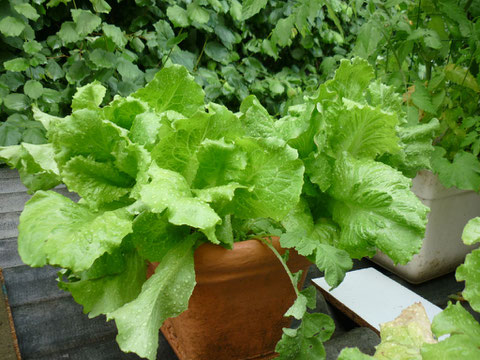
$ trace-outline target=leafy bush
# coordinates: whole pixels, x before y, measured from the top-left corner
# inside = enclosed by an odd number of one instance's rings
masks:
[[[366,58],[375,68],[376,74],[383,82],[394,86],[404,94],[404,99],[409,106],[409,118],[410,123],[427,122],[434,118],[439,119],[441,125],[435,141],[436,148],[432,158],[433,170],[438,173],[441,181],[447,187],[453,186],[462,189],[480,190],[480,164],[478,157],[480,150],[480,115],[478,104],[480,93],[479,77],[480,51],[480,35],[479,31],[480,7],[478,2],[466,0],[456,2],[445,0],[396,0],[387,2],[377,1],[370,2],[370,6],[360,8],[361,16],[366,20],[360,29],[352,54]]]
[[[68,113],[74,88],[98,80],[108,89],[103,103],[108,103],[116,93],[124,97],[146,84],[161,67],[170,62],[183,65],[195,75],[196,81],[204,87],[208,101],[215,101],[236,109],[248,94],[256,94],[273,114],[283,113],[288,105],[300,100],[300,91],[316,89],[320,80],[332,71],[337,60],[348,52],[351,41],[343,28],[352,18],[352,10],[340,0],[317,1],[313,0],[263,1],[211,0],[180,1],[128,0],[116,3],[99,0],[36,0],[31,3],[25,0],[14,0],[0,4],[0,39],[2,50],[0,61],[4,65],[0,72],[0,147],[25,142],[40,144],[45,142],[45,128],[32,120],[31,104],[35,104],[40,109],[53,115],[63,116]]]

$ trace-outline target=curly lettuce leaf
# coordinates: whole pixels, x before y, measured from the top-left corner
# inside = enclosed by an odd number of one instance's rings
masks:
[[[420,303],[416,303],[404,310],[395,320],[381,325],[380,329],[381,343],[377,346],[374,356],[370,356],[362,353],[358,348],[349,348],[343,349],[337,360],[366,360],[370,359],[389,360],[422,360],[421,349],[423,344],[428,343],[432,344],[437,342],[435,341],[430,326],[430,322],[424,308]]]
[[[301,255],[308,256],[310,260],[314,262],[319,269],[325,273],[325,279],[330,286],[335,287],[339,285],[343,279],[346,272],[354,265],[348,253],[344,250],[336,248],[335,244],[338,240],[338,228],[332,223],[321,221],[315,224],[307,204],[302,197],[296,207],[283,219],[282,224],[286,228],[286,233],[282,234],[280,238],[281,245],[286,248],[293,248]]]
[[[460,303],[455,304],[449,303],[446,309],[435,317],[432,324],[432,328],[434,335],[438,337],[449,334],[448,338],[435,344],[425,344],[421,350],[422,358],[425,360],[448,359],[475,359],[480,358],[480,324],[474,319],[472,315],[465,310]]]
[[[95,80],[94,82],[78,88],[75,94],[72,99],[72,104],[71,106],[73,111],[85,108],[95,110],[100,106],[106,93],[106,88],[99,82]]]
[[[148,105],[142,101],[131,97],[123,98],[116,95],[114,99],[110,104],[102,108],[103,116],[107,119],[111,121],[121,127],[127,129],[131,128],[136,116],[140,115],[148,111]]]
[[[34,144],[22,143],[21,145],[17,145],[5,147],[0,147],[0,161],[4,161],[10,167],[18,169],[20,177],[23,183],[28,189],[30,194],[38,190],[47,190],[53,188],[61,182],[57,165],[54,159],[54,151],[51,144],[44,144],[38,145]]]
[[[167,253],[186,237],[190,234],[188,227],[182,227],[176,226],[168,222],[168,219],[165,213],[160,214],[144,211],[137,216],[133,222],[133,231],[130,238],[138,252],[142,257],[152,262],[160,262]]]
[[[394,153],[398,151],[398,139],[396,133],[396,126],[398,122],[397,116],[367,105],[362,105],[358,103],[350,103],[339,111],[335,113],[336,117],[332,117],[330,113],[327,120],[330,126],[328,141],[329,145],[336,157],[340,156],[345,151],[358,158],[368,158],[373,159],[378,155],[385,153]]]
[[[231,205],[233,214],[241,218],[269,217],[279,222],[295,205],[299,200],[303,183],[304,164],[299,160],[297,151],[286,145],[282,141],[275,139],[265,139],[241,138],[236,141],[236,145],[247,154],[247,165],[245,169],[231,180],[247,187],[238,189]]]
[[[139,99],[146,103],[157,112],[160,113],[169,110],[173,110],[188,117],[192,115],[204,106],[204,93],[202,89],[194,80],[185,67],[178,65],[171,65],[156,73],[155,77],[145,87],[138,90],[130,96]]]
[[[199,229],[214,243],[218,243],[215,234],[215,227],[221,220],[217,213],[205,202],[193,196],[190,187],[184,177],[178,173],[173,171],[160,168],[155,164],[152,164],[148,171],[152,182],[142,185],[139,191],[140,199],[149,206],[152,212],[157,213],[161,213],[165,211],[170,223],[177,225],[187,225]]]
[[[135,352],[140,356],[152,360],[156,359],[158,343],[159,329],[166,319],[177,316],[188,308],[188,302],[195,285],[194,256],[193,258],[195,238],[191,236],[176,244],[163,258],[155,272],[143,285],[140,293],[137,298],[111,313],[107,314],[107,320],[114,319],[118,330],[117,341],[124,352]]]
[[[400,139],[400,144],[401,151],[396,153],[387,155],[382,161],[387,164],[401,171],[406,176],[411,178],[415,177],[418,171],[424,169],[431,169],[431,158],[435,148],[432,144],[433,138],[439,127],[439,123],[437,119],[432,119],[429,123],[412,125],[405,123],[398,127],[398,135]]]
[[[146,275],[146,265],[144,259],[135,253],[126,253],[121,255],[125,264],[123,271],[117,274],[110,274],[100,277],[91,279],[89,278],[71,282],[60,282],[59,287],[72,293],[72,295],[77,303],[83,305],[84,313],[89,313],[89,317],[92,318],[102,314],[106,314],[114,311],[137,297],[141,290],[142,285],[145,281]]]
[[[376,247],[383,251],[396,263],[405,264],[420,250],[427,220],[428,208],[410,191],[411,181],[399,172],[384,164],[369,160],[357,160],[345,153],[343,158],[336,162],[334,172],[334,180],[327,193],[333,198],[331,202],[333,220],[340,225],[341,231],[338,245],[349,252],[353,257],[360,258],[367,255],[373,256]]]
[[[20,217],[18,244],[19,253],[23,261],[33,267],[43,266],[47,264],[70,269],[75,272],[81,272],[91,267],[95,260],[107,252],[111,252],[119,246],[125,236],[132,232],[132,218],[125,209],[101,212],[93,211],[84,205],[78,204],[59,194],[51,191],[39,191],[26,203],[25,208]]]

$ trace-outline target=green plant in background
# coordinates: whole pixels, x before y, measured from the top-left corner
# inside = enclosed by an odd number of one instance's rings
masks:
[[[399,136],[406,122],[400,98],[391,88],[375,81],[373,68],[363,59],[343,60],[333,79],[322,84],[314,95],[289,108],[282,118],[271,116],[254,95],[245,98],[236,114],[216,103],[204,104],[204,92],[183,67],[173,65],[160,70],[149,84],[126,97],[117,96],[106,105],[101,107],[108,90],[97,81],[79,88],[73,97],[71,115],[61,118],[34,108],[34,116],[48,131],[48,144],[24,144],[0,148],[0,159],[19,170],[22,180],[34,195],[19,218],[19,252],[24,262],[32,266],[54,265],[64,268],[61,287],[69,291],[91,316],[102,314],[115,321],[119,332],[117,339],[122,350],[155,359],[159,327],[165,319],[177,315],[186,309],[195,283],[192,252],[200,244],[208,241],[231,249],[234,241],[278,235],[283,247],[295,249],[322,269],[330,286],[337,286],[352,265],[351,259],[373,255],[378,247],[398,263],[405,263],[419,250],[425,229],[427,210],[410,190],[411,181],[386,162],[395,160],[406,171],[414,171],[429,155],[405,151],[409,146],[431,148],[432,123],[406,127],[413,135],[407,141]],[[314,289],[308,289],[301,293],[287,314],[304,320],[298,329],[286,329],[277,349],[282,359],[296,359],[316,349],[318,359],[324,358],[323,343],[333,332],[333,322],[323,314],[307,314],[306,309],[314,306]],[[82,198],[77,204],[49,189],[60,181]],[[160,262],[156,272],[149,280],[145,280],[145,260]],[[299,275],[290,274],[294,286]]]
[[[114,4],[103,0],[45,1],[13,0],[0,4],[0,65],[0,146],[13,145],[23,142],[38,144],[45,142],[45,129],[32,118],[32,105],[53,115],[64,116],[68,113],[75,88],[97,80],[107,88],[104,105],[116,94],[127,96],[150,81],[158,70],[167,63],[181,64],[194,74],[196,81],[204,87],[207,99],[236,108],[248,94],[256,94],[273,114],[284,113],[288,105],[300,101],[302,92],[315,89],[321,80],[332,72],[337,61],[350,50],[351,39],[347,24],[352,20],[352,8],[338,0],[243,1],[231,0],[160,1],[148,0],[137,1],[127,0]]]
[[[433,171],[439,174],[440,181],[447,187],[455,186],[462,189],[480,190],[480,165],[478,158],[480,151],[480,126],[478,106],[480,87],[478,82],[480,57],[480,33],[478,29],[480,10],[478,2],[468,0],[460,1],[436,0],[393,0],[389,1],[370,1],[367,6],[358,8],[365,21],[358,33],[352,54],[366,58],[374,65],[377,77],[404,93],[404,100],[410,105],[408,118],[411,123],[426,122],[433,118],[440,119],[440,129],[437,135],[435,151],[432,157]]]

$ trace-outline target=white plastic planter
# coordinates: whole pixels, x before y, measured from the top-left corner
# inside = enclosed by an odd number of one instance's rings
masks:
[[[395,266],[388,256],[380,252],[372,258],[374,262],[389,270],[408,281],[415,284],[423,282],[440,276],[455,270],[457,266],[463,263],[465,256],[476,246],[465,246],[461,240],[461,236],[464,228],[469,219],[480,216],[480,195],[472,191],[465,191],[454,188],[445,188],[439,181],[436,175],[428,171],[421,171],[413,180],[412,191],[418,196],[421,201],[431,209],[428,218],[424,242],[420,251],[408,264]]]

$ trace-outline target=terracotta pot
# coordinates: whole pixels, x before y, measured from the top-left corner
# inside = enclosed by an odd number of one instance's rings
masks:
[[[234,249],[230,250],[211,244],[201,245],[195,253],[196,286],[190,299],[188,310],[175,318],[167,319],[161,329],[180,360],[228,360],[271,359],[275,357],[274,349],[282,334],[282,328],[290,325],[291,320],[282,316],[294,302],[295,294],[290,281],[282,265],[269,248],[257,239],[234,243]],[[303,276],[299,284],[299,289],[303,285],[310,262],[290,249],[289,268],[294,272],[304,270]],[[281,249],[278,239],[273,239],[273,246],[283,254],[285,250]],[[150,274],[154,272],[155,264],[149,267]]]

